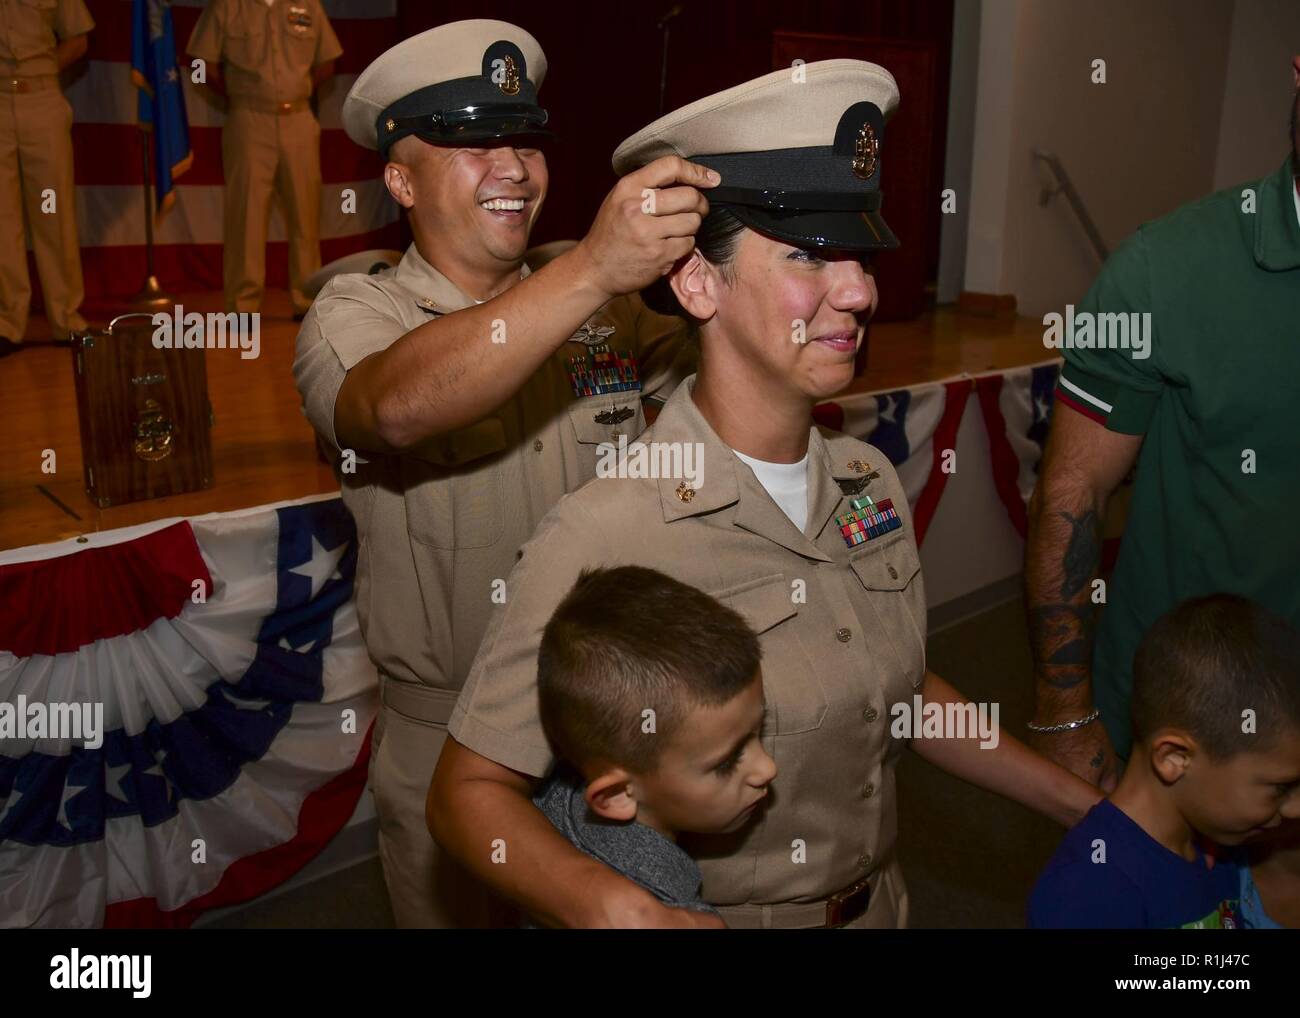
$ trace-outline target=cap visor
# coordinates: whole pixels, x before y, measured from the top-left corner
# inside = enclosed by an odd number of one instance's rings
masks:
[[[549,141],[555,138],[554,132],[524,121],[503,121],[493,122],[486,121],[466,126],[461,130],[437,135],[426,132],[416,132],[417,136],[430,144],[452,147],[465,147],[477,142],[524,140],[539,142]]]
[[[900,242],[877,211],[836,211],[820,210],[775,212],[748,206],[727,204],[726,208],[748,226],[784,242],[803,247],[824,247],[847,250],[886,250],[900,247]]]

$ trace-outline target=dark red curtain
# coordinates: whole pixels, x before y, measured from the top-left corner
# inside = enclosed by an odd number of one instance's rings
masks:
[[[403,37],[446,22],[469,17],[502,19],[524,27],[540,41],[550,64],[541,95],[561,138],[548,158],[553,183],[534,238],[537,243],[582,235],[615,178],[608,163],[616,144],[658,116],[663,35],[656,24],[674,5],[667,0],[538,4],[519,0],[480,0],[471,6],[439,0],[399,0],[398,28]],[[670,25],[666,110],[772,70],[774,31],[805,32],[935,43],[936,80],[928,118],[934,129],[929,186],[942,180],[954,0],[822,0],[794,5],[787,0],[686,0]],[[940,204],[936,187],[928,219],[917,237],[904,237],[905,244],[924,244],[928,280],[937,276]]]

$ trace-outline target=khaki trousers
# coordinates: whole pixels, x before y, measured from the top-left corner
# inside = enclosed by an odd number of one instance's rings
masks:
[[[52,335],[59,340],[87,327],[78,311],[84,296],[77,227],[71,129],[74,113],[59,89],[56,76],[46,78],[24,79],[23,86],[31,91],[0,90],[0,335],[20,343],[27,327],[32,289],[27,267],[24,219],[30,236]]]
[[[320,125],[309,109],[283,114],[256,111],[242,106],[236,100],[231,106],[221,135],[225,186],[223,205],[223,286],[226,311],[251,312],[259,310],[265,279],[265,248],[273,193],[279,197],[287,218],[290,290],[294,313],[304,313],[311,303],[302,290],[306,280],[320,268],[320,206],[321,200]]]
[[[484,928],[515,925],[518,918],[472,875],[440,850],[426,828],[425,803],[434,768],[447,737],[447,724],[457,694],[404,684],[380,675],[382,704],[375,726],[370,775],[379,822],[379,852],[395,920],[398,928]]]

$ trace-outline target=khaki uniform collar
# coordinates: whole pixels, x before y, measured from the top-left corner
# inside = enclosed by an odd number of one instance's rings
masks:
[[[417,303],[425,310],[440,314],[446,314],[473,306],[475,301],[463,294],[449,278],[429,264],[418,250],[416,244],[412,243],[404,254],[397,267],[394,278],[406,289],[414,295]],[[527,264],[521,267],[521,280],[529,275]]]
[[[1254,259],[1261,268],[1272,271],[1284,271],[1300,267],[1300,223],[1297,219],[1294,196],[1296,181],[1291,159],[1288,155],[1279,171],[1272,177],[1261,182],[1255,228]]]
[[[805,557],[828,561],[832,559],[815,544],[846,497],[841,482],[850,485],[861,483],[878,464],[868,466],[855,456],[861,445],[847,436],[834,434],[827,438],[810,421],[808,482],[809,486],[809,510],[806,534],[800,534],[785,514],[767,494],[753,474],[716,435],[691,398],[695,378],[693,374],[675,389],[646,438],[653,443],[697,443],[702,447],[703,483],[694,490],[678,477],[660,477],[657,482],[665,522],[705,515],[736,505],[735,524]]]

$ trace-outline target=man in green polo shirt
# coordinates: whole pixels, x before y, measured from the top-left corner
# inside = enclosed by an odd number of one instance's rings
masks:
[[[1300,625],[1300,443],[1295,392],[1300,373],[1300,150],[1300,59],[1295,57],[1290,154],[1276,173],[1256,183],[1229,188],[1141,227],[1113,254],[1081,304],[1047,332],[1065,358],[1052,426],[1030,511],[1026,566],[1026,593],[1038,699],[1032,743],[1048,756],[1110,792],[1130,747],[1129,704],[1133,656],[1142,635],[1158,617],[1183,599],[1223,590],[1252,598]],[[1137,461],[1136,484],[1115,572],[1106,589],[1096,585],[1106,500]],[[1095,605],[1103,603],[1093,640]]]

